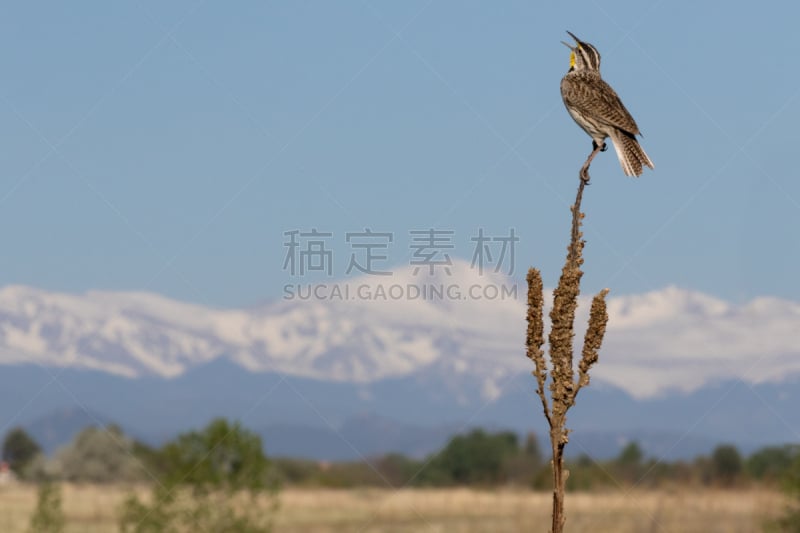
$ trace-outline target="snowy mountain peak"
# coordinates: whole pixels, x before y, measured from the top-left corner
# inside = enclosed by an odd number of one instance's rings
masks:
[[[82,295],[55,293],[19,285],[0,289],[0,364],[36,363],[45,365],[94,369],[129,377],[152,375],[172,377],[222,356],[251,371],[269,371],[330,381],[365,383],[423,373],[438,373],[457,379],[471,375],[487,399],[499,395],[505,378],[532,370],[524,354],[524,286],[493,272],[481,274],[464,262],[455,262],[450,274],[420,275],[407,266],[390,277],[366,276],[326,283],[319,294],[330,296],[333,285],[349,297],[323,298],[299,295],[253,309],[215,309],[142,292],[90,291]],[[641,398],[672,389],[690,391],[711,381],[739,378],[749,382],[776,380],[800,372],[800,352],[795,339],[800,326],[800,304],[766,297],[738,306],[704,294],[672,286],[658,291],[609,299],[609,328],[594,379],[611,383]],[[588,299],[579,308],[578,340],[585,324]],[[424,283],[439,287],[432,297],[421,293]]]

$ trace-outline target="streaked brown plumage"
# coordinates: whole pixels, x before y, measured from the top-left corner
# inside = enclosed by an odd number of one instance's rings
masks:
[[[577,42],[574,47],[564,42],[571,50],[570,69],[561,82],[561,93],[566,108],[578,125],[592,137],[594,146],[605,146],[605,138],[611,138],[623,170],[627,176],[638,176],[642,174],[644,164],[652,169],[654,165],[636,139],[640,132],[636,123],[615,92],[600,76],[600,54],[591,44],[581,41],[571,33],[567,32]]]

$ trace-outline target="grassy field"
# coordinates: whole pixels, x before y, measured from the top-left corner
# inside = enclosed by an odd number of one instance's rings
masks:
[[[280,494],[280,507],[275,520],[275,532],[365,532],[442,532],[465,533],[490,532],[547,532],[551,501],[549,494],[515,490],[483,491],[465,489],[437,490],[410,489],[397,491],[368,489],[360,490],[307,490],[287,489]],[[707,490],[681,489],[652,491],[638,490],[626,495],[621,491],[596,493],[570,493],[567,498],[567,530],[577,532],[751,532],[760,531],[763,521],[780,513],[785,501],[779,493],[768,490]],[[116,531],[116,509],[129,490],[120,487],[66,486],[62,493],[68,533],[95,533]],[[0,532],[9,533],[25,531],[36,500],[35,487],[16,485],[0,487]]]

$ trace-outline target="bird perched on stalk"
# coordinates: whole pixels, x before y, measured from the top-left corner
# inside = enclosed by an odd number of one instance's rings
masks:
[[[561,92],[564,103],[569,113],[576,122],[593,140],[593,151],[585,168],[597,152],[606,150],[605,139],[611,137],[622,168],[626,175],[637,177],[643,173],[643,164],[653,169],[654,165],[635,137],[641,133],[636,123],[614,90],[600,76],[600,54],[594,46],[579,39],[569,31],[567,33],[576,41],[575,47],[562,41],[571,50],[569,71],[561,80]],[[588,172],[582,171],[580,176],[588,182]]]

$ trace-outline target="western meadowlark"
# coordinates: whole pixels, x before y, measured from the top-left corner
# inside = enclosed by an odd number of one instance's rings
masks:
[[[653,169],[654,165],[635,138],[640,132],[636,123],[621,101],[616,92],[600,76],[600,55],[596,48],[590,44],[579,40],[575,35],[567,32],[576,41],[576,45],[572,46],[562,41],[571,50],[569,71],[561,80],[561,92],[564,103],[569,113],[576,122],[593,139],[593,151],[590,161],[598,149],[602,151],[606,151],[605,138],[610,137],[613,143],[622,168],[626,175],[637,177],[643,173],[643,164]],[[588,173],[582,171],[582,178],[588,182]]]

